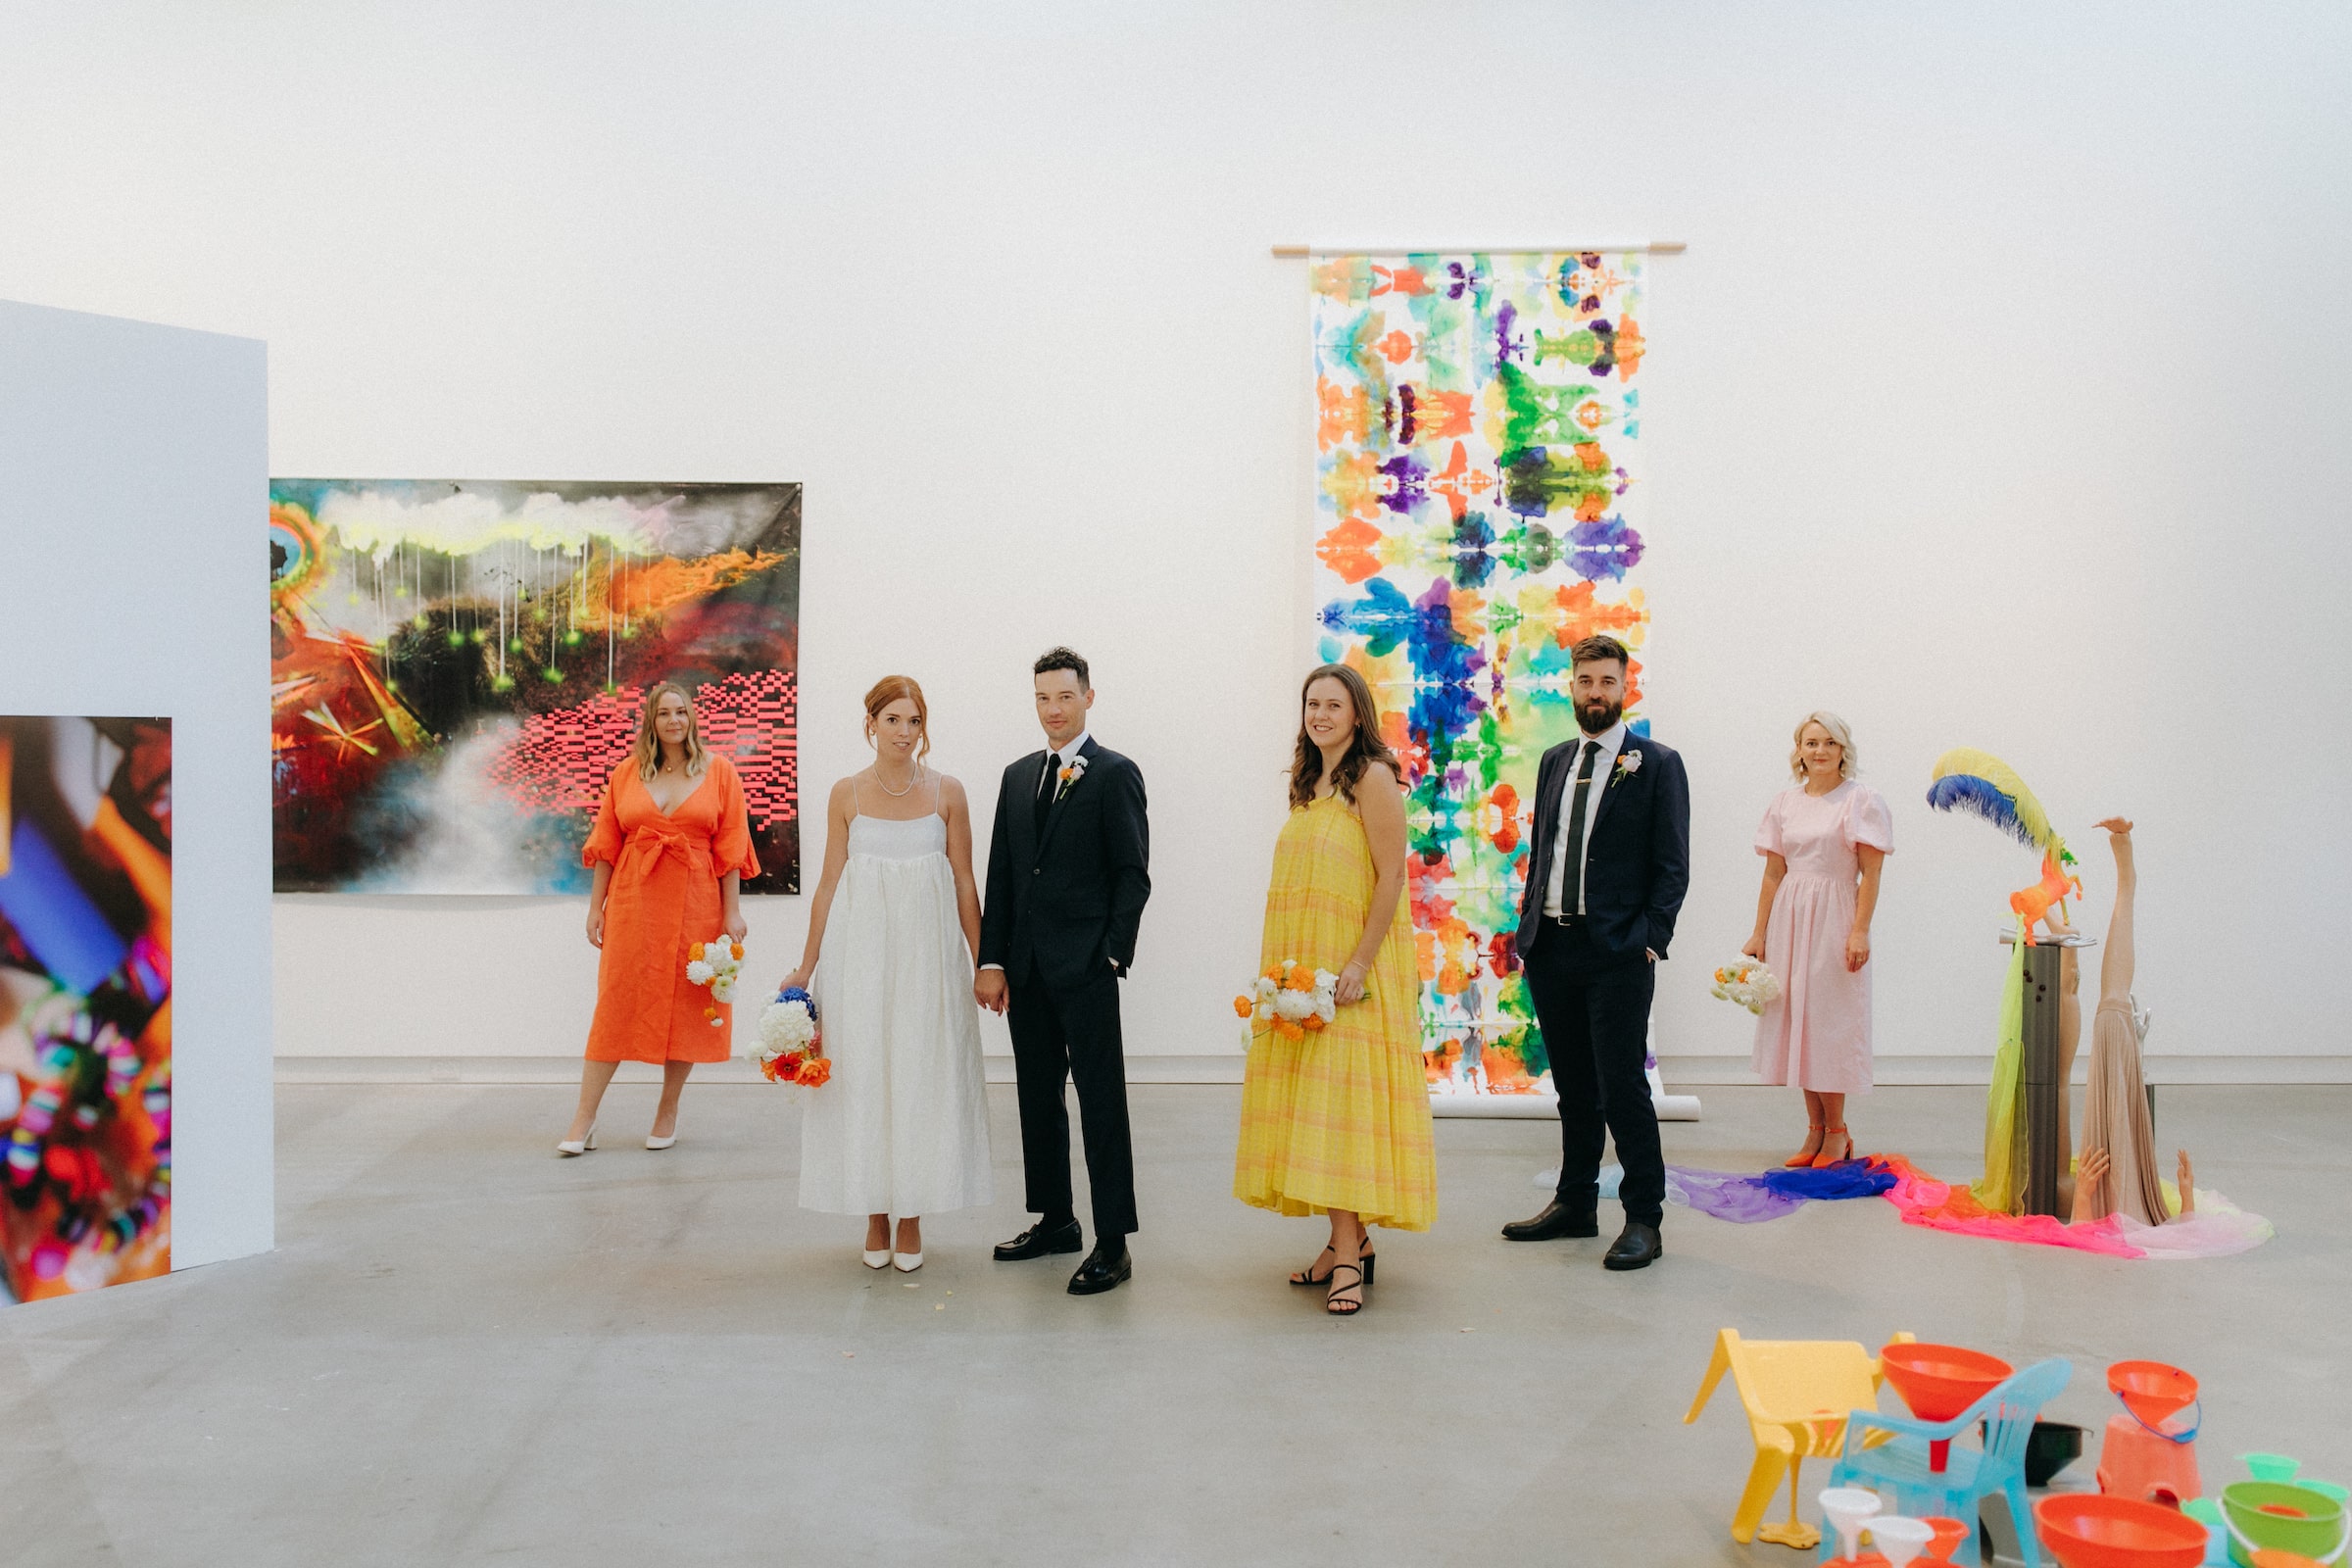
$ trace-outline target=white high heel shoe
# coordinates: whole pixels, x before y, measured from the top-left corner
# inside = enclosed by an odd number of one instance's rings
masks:
[[[883,1270],[891,1264],[893,1255],[889,1250],[864,1250],[861,1254],[864,1266],[873,1270]]]
[[[901,1253],[893,1255],[892,1260],[893,1266],[901,1273],[911,1273],[919,1269],[923,1262],[923,1254],[919,1251],[911,1253]]]
[[[671,1147],[678,1141],[674,1134],[666,1137],[656,1137],[649,1134],[645,1142],[645,1148],[650,1151],[657,1151],[665,1150]]]
[[[595,1124],[591,1128],[583,1140],[561,1140],[556,1147],[561,1157],[575,1157],[597,1147]]]

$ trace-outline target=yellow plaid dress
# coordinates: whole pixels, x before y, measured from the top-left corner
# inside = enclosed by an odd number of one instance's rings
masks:
[[[1400,899],[1359,1003],[1341,1006],[1332,1025],[1293,1042],[1265,1026],[1255,1031],[1248,1054],[1234,1193],[1247,1203],[1292,1216],[1351,1209],[1367,1224],[1426,1231],[1436,1213],[1436,1181],[1431,1115],[1420,1040],[1417,967],[1407,901]],[[1355,811],[1334,795],[1293,811],[1278,838],[1261,943],[1260,970],[1288,959],[1337,972],[1358,944],[1377,878],[1366,835]]]

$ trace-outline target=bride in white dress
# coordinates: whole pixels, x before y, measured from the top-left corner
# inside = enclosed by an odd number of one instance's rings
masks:
[[[877,755],[873,766],[835,784],[829,798],[827,849],[802,963],[784,984],[806,986],[816,1001],[831,1080],[806,1096],[799,1203],[816,1211],[869,1216],[863,1256],[867,1266],[911,1272],[922,1264],[920,1215],[992,1202],[991,1152],[973,978],[981,910],[972,867],[970,815],[962,785],[928,768],[927,707],[916,682],[890,675],[866,694],[866,734]]]

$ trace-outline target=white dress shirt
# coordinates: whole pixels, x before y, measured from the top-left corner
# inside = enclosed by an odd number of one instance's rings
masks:
[[[1574,867],[1574,884],[1568,883],[1567,850],[1577,776],[1581,770],[1585,744],[1596,743],[1598,748],[1587,791],[1582,841],[1588,858],[1591,847],[1591,825],[1629,731],[1622,718],[1598,735],[1582,736],[1562,775],[1557,827],[1544,910],[1547,916],[1557,917],[1565,913],[1585,914],[1583,862]]]
[[[1065,747],[1049,752],[1043,779],[1039,787],[1039,794],[1043,795],[1059,786],[1049,781],[1056,780],[1060,769],[1066,766],[1080,754],[1091,735],[1091,729],[1082,729],[1081,733]],[[981,972],[993,970],[1004,973],[1004,965],[996,963],[988,963],[978,966]],[[1034,809],[1034,796],[1031,805]]]

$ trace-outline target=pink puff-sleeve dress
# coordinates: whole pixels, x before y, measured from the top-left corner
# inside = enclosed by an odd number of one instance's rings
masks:
[[[1765,963],[1782,984],[1782,993],[1758,1017],[1752,1068],[1764,1081],[1828,1094],[1866,1094],[1873,1085],[1871,964],[1849,973],[1844,951],[1856,908],[1860,845],[1892,852],[1891,816],[1883,796],[1851,778],[1819,798],[1796,786],[1780,793],[1768,808],[1754,843],[1759,855],[1779,854],[1788,864],[1767,919]]]

